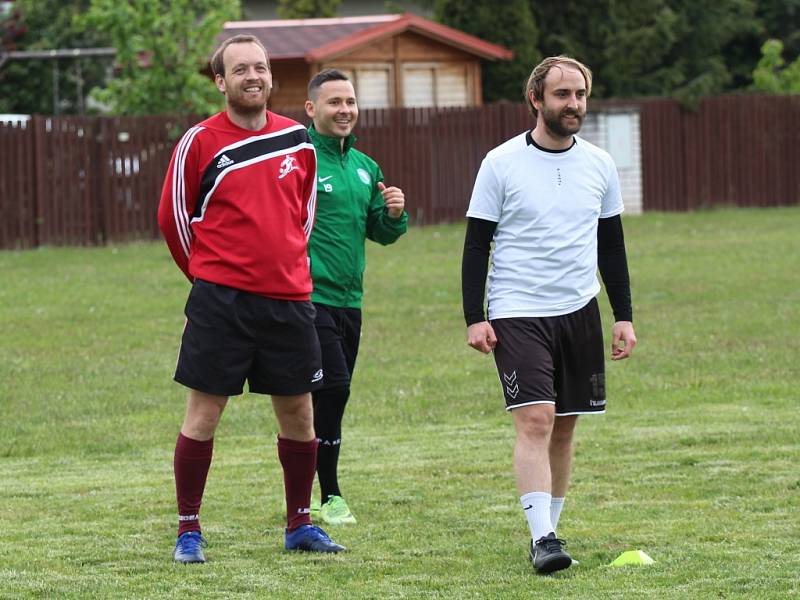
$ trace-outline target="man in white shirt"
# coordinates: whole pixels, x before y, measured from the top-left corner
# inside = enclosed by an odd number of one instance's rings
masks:
[[[526,100],[537,122],[534,129],[512,138],[489,152],[481,165],[470,202],[462,268],[462,291],[469,346],[484,353],[493,352],[508,411],[515,420],[514,474],[531,535],[530,558],[537,573],[549,573],[569,567],[573,562],[555,532],[569,482],[572,459],[572,439],[578,415],[605,413],[605,380],[602,330],[596,296],[600,289],[596,274],[598,266],[616,318],[612,334],[611,360],[627,359],[636,343],[627,264],[621,218],[623,210],[618,174],[609,154],[577,136],[586,113],[586,102],[591,90],[591,71],[575,59],[561,56],[547,58],[533,69],[526,88]],[[483,306],[491,242],[495,242],[488,282],[488,321]]]

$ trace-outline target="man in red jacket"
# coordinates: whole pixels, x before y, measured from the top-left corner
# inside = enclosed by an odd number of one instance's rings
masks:
[[[174,380],[189,388],[186,415],[175,447],[174,466],[179,518],[174,560],[183,563],[204,562],[205,539],[201,534],[199,511],[211,459],[215,429],[230,396],[242,394],[245,379],[252,393],[270,394],[279,429],[277,447],[283,470],[287,509],[285,549],[335,553],[344,550],[311,522],[309,506],[317,453],[310,391],[319,387],[323,375],[310,295],[312,289],[306,247],[313,224],[316,198],[316,154],[304,126],[266,110],[272,82],[266,48],[252,35],[237,35],[221,43],[211,62],[217,88],[225,95],[226,109],[189,129],[179,141],[166,174],[158,215],[160,227],[174,260],[193,285],[185,309],[186,321]]]

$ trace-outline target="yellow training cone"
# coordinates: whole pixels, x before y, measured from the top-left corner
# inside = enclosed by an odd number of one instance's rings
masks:
[[[631,565],[647,565],[652,564],[655,562],[651,557],[641,550],[630,550],[622,553],[610,563],[610,566],[617,567]]]

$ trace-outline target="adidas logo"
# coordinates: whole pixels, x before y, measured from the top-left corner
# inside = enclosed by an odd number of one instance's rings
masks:
[[[226,156],[228,155],[223,154],[221,158],[219,160],[216,165],[217,169],[221,169],[226,167],[229,166],[234,163],[234,161],[228,157]]]

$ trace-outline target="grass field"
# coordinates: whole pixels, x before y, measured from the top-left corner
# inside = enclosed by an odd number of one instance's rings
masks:
[[[632,360],[608,365],[609,413],[579,422],[573,483],[558,530],[581,565],[552,577],[535,577],[526,558],[527,531],[510,470],[513,435],[491,359],[466,347],[460,305],[461,225],[415,228],[393,248],[370,247],[362,348],[345,425],[342,465],[343,489],[360,523],[330,531],[352,551],[338,556],[293,555],[282,552],[283,494],[275,444],[276,429],[268,400],[251,394],[232,400],[218,432],[203,511],[204,531],[210,543],[206,565],[181,566],[170,561],[176,523],[171,465],[174,442],[183,413],[184,391],[171,380],[183,320],[182,310],[188,288],[162,244],[0,253],[0,598],[14,598],[775,598],[800,598],[800,367],[800,209],[769,209],[647,215],[625,219],[639,345]],[[608,563],[625,549],[642,549],[657,561],[649,567],[609,568]],[[611,314],[601,294],[606,325]]]

